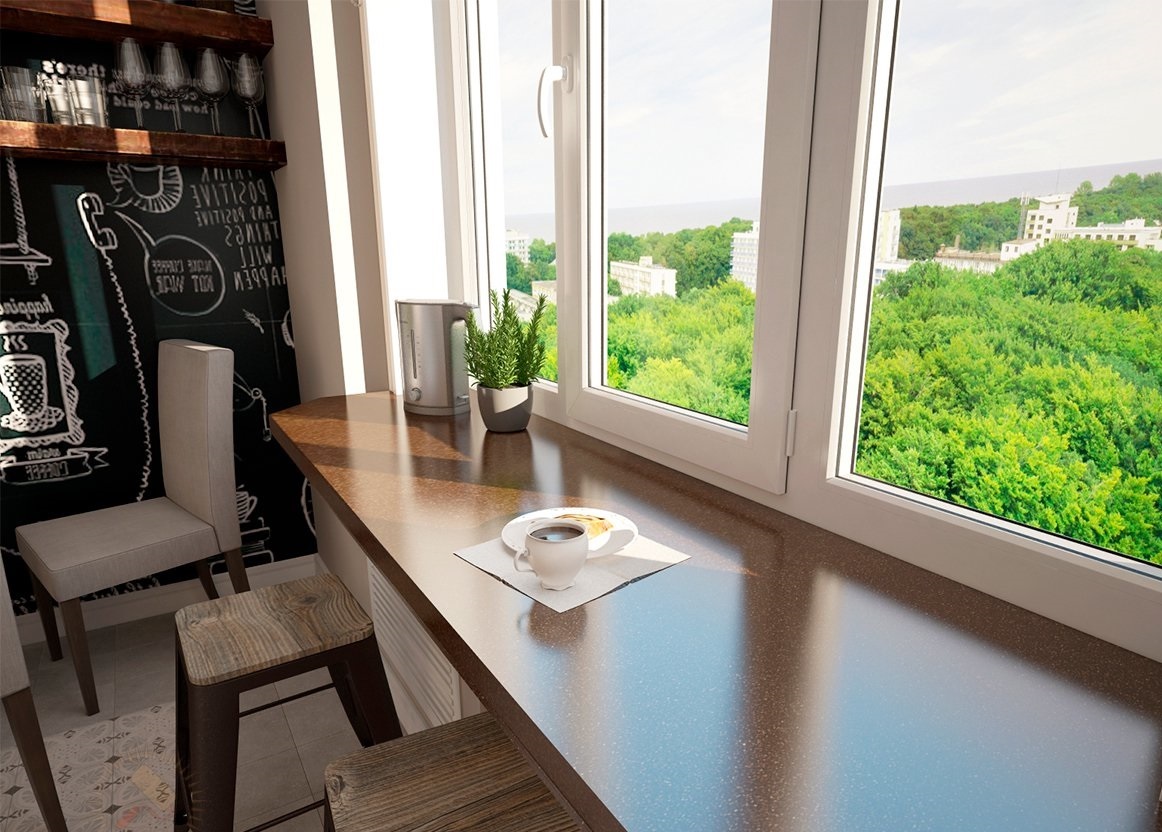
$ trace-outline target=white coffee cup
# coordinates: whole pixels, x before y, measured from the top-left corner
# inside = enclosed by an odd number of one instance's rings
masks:
[[[531,571],[536,573],[545,589],[563,590],[573,586],[577,575],[587,559],[589,552],[588,528],[576,519],[546,518],[531,522],[526,531],[522,547],[514,553],[514,568],[518,571]]]

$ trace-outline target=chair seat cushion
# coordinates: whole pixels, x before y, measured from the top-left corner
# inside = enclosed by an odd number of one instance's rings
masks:
[[[336,575],[324,574],[291,581],[188,606],[178,611],[175,618],[188,681],[196,685],[211,685],[361,641],[373,635],[373,623]]]
[[[475,830],[494,832],[571,832],[579,829],[489,713],[484,713],[346,755],[326,766],[325,785],[335,832],[379,832]]]
[[[16,533],[19,550],[27,565],[56,600],[64,601],[127,581],[218,554],[217,540],[213,527],[163,497],[17,527]]]

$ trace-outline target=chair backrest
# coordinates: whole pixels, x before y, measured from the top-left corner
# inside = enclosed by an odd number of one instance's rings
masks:
[[[159,426],[164,488],[169,499],[214,528],[221,552],[237,548],[241,543],[236,497],[233,445],[233,410],[232,399],[234,355],[231,350],[184,340],[166,340],[159,344],[158,383]]]
[[[0,558],[0,593],[0,657],[0,697],[5,697],[29,686],[29,679],[4,571],[2,558]]]

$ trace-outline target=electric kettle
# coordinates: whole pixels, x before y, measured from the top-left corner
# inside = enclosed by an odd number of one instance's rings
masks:
[[[460,301],[442,300],[400,300],[396,304],[402,350],[404,409],[409,412],[432,415],[451,415],[467,412],[469,408],[468,376],[464,358],[466,315],[474,306]]]

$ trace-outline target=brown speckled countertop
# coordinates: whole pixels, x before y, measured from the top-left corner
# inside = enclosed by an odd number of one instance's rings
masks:
[[[581,819],[594,829],[726,832],[733,830],[1049,830],[1152,831],[1162,779],[1162,665],[544,420],[520,434],[487,434],[476,417],[407,417],[391,395],[320,399],[274,415],[274,434],[387,578],[398,588],[467,682],[519,742]],[[452,555],[454,549],[495,537],[513,515],[553,505],[594,505],[634,518],[642,533],[691,555],[691,559],[567,613],[555,614]]]

